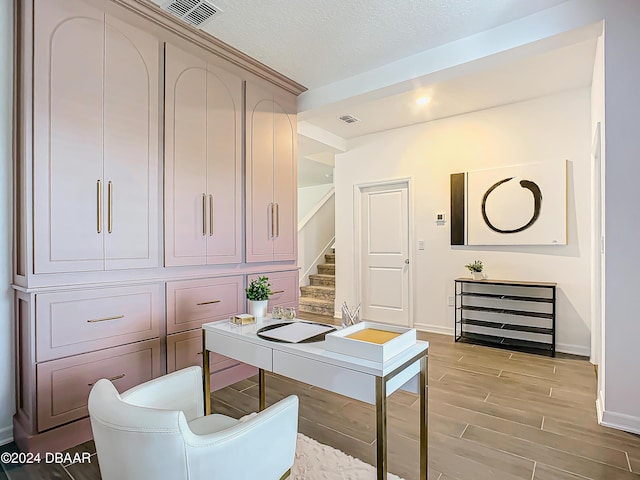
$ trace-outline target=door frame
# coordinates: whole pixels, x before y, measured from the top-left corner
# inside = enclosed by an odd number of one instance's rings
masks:
[[[415,273],[413,267],[414,258],[413,251],[414,236],[413,219],[413,207],[414,203],[412,183],[413,185],[413,177],[401,177],[380,181],[354,184],[353,189],[353,221],[354,233],[353,237],[355,298],[354,299],[356,304],[361,304],[362,300],[362,280],[361,276],[362,256],[361,246],[362,244],[362,197],[364,189],[373,187],[396,186],[402,186],[407,188],[408,213],[408,241],[407,252],[409,260],[408,285],[408,304],[409,328],[413,328],[414,324],[414,319],[413,315],[414,307],[414,297],[413,293],[414,277]]]

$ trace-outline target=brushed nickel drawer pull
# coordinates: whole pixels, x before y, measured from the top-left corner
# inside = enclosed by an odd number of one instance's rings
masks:
[[[219,303],[222,301],[220,300],[213,300],[215,301],[210,301],[197,303],[197,307],[198,306],[213,304]]]
[[[108,225],[108,233],[112,233],[113,219],[113,212],[112,214],[113,206],[113,186],[111,181],[109,181],[108,184],[108,217],[107,221]]]
[[[207,222],[206,213],[206,195],[204,192],[202,195],[202,235],[206,237],[206,220]]]
[[[125,377],[125,373],[118,375],[113,377],[107,378],[107,380],[112,381],[114,381]],[[89,383],[88,382],[88,386],[94,386],[97,381]]]
[[[284,293],[286,291],[282,290],[277,290],[279,291],[272,291],[272,294]]]
[[[119,315],[117,316],[107,317],[96,319],[87,320],[87,323],[94,323],[112,320],[124,318],[125,315]]]
[[[102,184],[101,180],[97,180],[97,233],[101,234],[102,230]]]

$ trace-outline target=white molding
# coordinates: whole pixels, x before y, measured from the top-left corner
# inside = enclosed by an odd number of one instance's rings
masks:
[[[577,355],[587,357],[589,357],[591,353],[590,346],[556,343],[556,351],[558,352]]]
[[[441,334],[448,335],[453,337],[454,332],[452,327],[444,327],[439,325],[416,323],[413,324],[414,328],[420,331]]]
[[[408,177],[390,178],[386,180],[360,183],[353,185],[353,229],[354,233],[353,238],[354,266],[354,286],[355,304],[362,305],[361,272],[361,259],[362,231],[361,224],[362,194],[364,189],[372,187],[385,186],[391,186],[399,184],[405,184],[407,189],[408,240],[409,242],[407,255],[408,255],[411,267],[413,264],[412,246],[414,223],[412,216],[413,212],[413,176]],[[414,280],[412,276],[413,268],[410,267],[409,280],[408,310],[409,324],[412,324],[413,312],[413,292]],[[415,324],[411,328],[417,328]]]
[[[332,245],[335,241],[335,234],[321,251],[319,255],[315,258],[311,264],[304,273],[300,276],[299,281],[299,286],[306,286],[307,284],[308,277],[311,271],[316,268],[319,263],[321,259],[328,251],[332,249]]]
[[[599,424],[605,426],[625,431],[636,434],[640,434],[640,417],[604,410],[603,407],[601,412],[599,405],[598,412],[598,418]]]
[[[14,440],[13,433],[13,427],[14,426],[10,425],[9,426],[1,428],[0,429],[0,445],[5,445],[12,442]]]
[[[324,205],[335,193],[335,185],[327,192],[307,214],[303,219],[298,222],[298,232],[300,232],[304,227],[315,215]]]
[[[596,399],[596,404],[597,418],[598,424],[602,424],[603,415],[604,411],[604,396],[602,391],[600,390],[598,395]]]

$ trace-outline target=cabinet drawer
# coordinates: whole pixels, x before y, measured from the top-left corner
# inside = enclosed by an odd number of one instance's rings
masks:
[[[215,333],[207,332],[206,347],[209,351],[235,358],[243,362],[268,371],[272,371],[272,349],[241,340]]]
[[[114,378],[113,383],[120,392],[161,375],[160,340],[157,339],[42,363],[37,365],[38,432],[84,417],[88,415],[87,405],[89,393],[93,384],[101,378]]]
[[[167,282],[167,333],[174,333],[199,328],[203,323],[226,319],[233,315],[244,312],[244,302],[245,294],[243,288],[243,276],[237,276],[220,278],[184,281]]]
[[[162,284],[121,287],[39,294],[36,297],[36,324],[37,362],[45,361],[152,338],[159,336],[160,325],[163,321],[163,291]]]
[[[194,365],[202,366],[202,330],[196,330],[167,336],[167,373]],[[244,379],[257,373],[256,368],[233,359],[214,352],[210,352],[211,391],[215,391]]]
[[[289,306],[293,306],[297,307],[298,303],[298,270],[292,270],[294,271],[274,272],[257,275],[252,275],[248,277],[248,282],[259,276],[267,276],[271,285],[271,289],[273,293],[269,299],[268,306],[268,312],[276,305]]]

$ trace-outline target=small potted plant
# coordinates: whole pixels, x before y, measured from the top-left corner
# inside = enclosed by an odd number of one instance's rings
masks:
[[[471,274],[473,279],[476,280],[481,280],[484,278],[482,273],[483,269],[483,265],[482,261],[478,260],[476,260],[472,263],[470,263],[464,266],[469,270]]]
[[[257,278],[252,280],[245,290],[248,301],[248,313],[257,318],[266,316],[267,305],[269,297],[272,293],[268,279],[266,276],[260,276]]]

